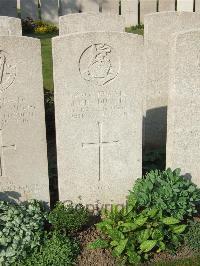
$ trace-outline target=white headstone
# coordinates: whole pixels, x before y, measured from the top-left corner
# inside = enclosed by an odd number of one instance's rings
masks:
[[[28,17],[33,19],[34,20],[38,20],[38,0],[21,0],[21,17],[22,19],[26,19]]]
[[[72,14],[60,17],[59,20],[59,34],[62,35],[73,33],[93,31],[119,31],[124,32],[125,30],[125,21],[123,17],[118,15],[110,15],[98,13],[99,14],[93,13],[81,13],[77,14]]]
[[[91,33],[74,34],[53,38],[53,45],[55,97],[57,136],[58,170],[59,178],[59,193],[61,201],[71,200],[75,203],[80,202],[84,204],[99,204],[124,203],[128,191],[132,186],[137,177],[141,175],[142,153],[142,108],[141,97],[143,87],[142,83],[143,67],[143,40],[141,36],[131,34],[114,32],[89,32]]]
[[[99,13],[99,4],[98,0],[81,0],[81,11],[84,12],[94,12]]]
[[[193,8],[194,0],[177,0],[177,11],[188,11],[192,12],[193,10]]]
[[[3,199],[8,197],[13,198],[17,198],[20,200],[36,199],[49,202],[49,194],[48,173],[47,160],[46,137],[44,107],[42,73],[41,50],[40,41],[36,39],[26,37],[4,36],[0,36],[0,81],[0,110],[1,108],[0,118],[0,198]]]
[[[119,15],[119,1],[117,0],[101,0],[102,9],[102,13],[107,14]]]
[[[42,21],[46,21],[54,24],[58,24],[58,0],[41,0],[41,17]]]
[[[166,146],[167,108],[169,84],[168,80],[169,78],[169,50],[171,37],[173,33],[192,28],[200,28],[200,14],[189,12],[163,12],[146,16],[144,26],[144,39],[146,52],[146,73],[147,77],[146,88],[146,105],[145,134],[145,147],[161,148]]]
[[[4,16],[17,17],[17,0],[0,0],[0,16]]]
[[[175,11],[175,0],[159,0],[159,11]]]
[[[140,23],[144,23],[144,16],[148,14],[157,12],[157,0],[140,0]]]
[[[81,9],[81,0],[60,0],[60,13],[62,16],[65,15],[73,13],[78,13]]]
[[[138,24],[138,0],[124,0],[122,1],[121,2],[121,13],[124,18],[125,18],[125,23],[127,28],[128,27],[133,26]]]
[[[195,3],[195,10],[196,12],[200,12],[200,0],[196,0]]]
[[[21,20],[16,18],[3,16],[0,16],[0,36],[21,36],[22,34]]]
[[[175,36],[172,42],[171,57],[171,67],[169,103],[168,110],[168,124],[166,158],[167,156],[167,166],[173,168],[181,168],[183,174],[188,177],[192,177],[192,181],[200,186],[200,128],[200,48],[200,31],[191,30],[191,31],[180,33]]]

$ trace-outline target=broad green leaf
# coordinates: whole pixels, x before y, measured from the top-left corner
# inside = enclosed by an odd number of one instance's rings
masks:
[[[111,230],[112,228],[112,224],[111,220],[104,220],[104,221],[97,224],[96,225],[97,228],[101,230],[103,229],[107,229]]]
[[[175,176],[180,176],[181,172],[181,170],[182,169],[178,168],[174,170],[173,173]],[[171,170],[171,169],[170,168],[170,170]]]
[[[125,208],[124,216],[125,216],[131,212],[134,208],[135,207],[131,205],[127,205]]]
[[[119,244],[115,247],[113,251],[114,253],[117,257],[121,255],[125,248],[128,241],[128,239],[124,239],[126,240],[120,240]]]
[[[149,217],[141,217],[137,218],[134,222],[135,224],[139,226],[143,226],[146,222],[148,218]]]
[[[179,225],[171,227],[171,228],[173,232],[173,233],[178,234],[180,234],[184,232],[187,226],[188,225],[181,224],[183,225]]]
[[[173,217],[169,217],[165,218],[161,221],[165,224],[168,225],[172,225],[180,223],[180,220],[177,219]]]
[[[110,245],[113,247],[117,246],[118,245],[118,241],[114,241],[116,240],[112,241],[111,241]]]
[[[155,229],[152,234],[153,241],[154,240],[162,240],[164,238],[164,234],[161,230],[157,229]]]
[[[130,196],[128,198],[128,205],[134,207],[135,207],[137,201],[134,194],[131,192],[130,191]]]
[[[148,216],[152,217],[150,218],[156,217],[154,216],[158,213],[158,209],[156,208],[154,208],[149,211],[148,212]]]
[[[124,239],[124,237],[123,233],[116,229],[110,229],[112,230],[108,230],[107,232],[109,236],[111,239],[119,242],[121,239]]]
[[[123,232],[128,232],[136,230],[138,227],[138,225],[134,223],[126,223],[122,224],[119,226],[123,227]]]
[[[131,250],[128,250],[127,254],[128,256],[129,263],[134,264],[136,264],[140,262],[141,261],[141,257],[135,252]]]
[[[109,247],[109,245],[108,241],[101,239],[97,239],[97,240],[89,244],[88,247],[90,249],[104,249]]]
[[[143,242],[140,246],[141,251],[145,252],[149,252],[150,251],[156,246],[157,242],[157,240],[147,240]]]
[[[147,238],[149,238],[151,234],[151,230],[149,229],[144,229],[146,230],[142,230],[138,235],[138,242],[141,243],[147,240],[149,239]]]
[[[160,251],[164,251],[166,248],[166,246],[164,242],[160,241],[159,240],[158,244]]]

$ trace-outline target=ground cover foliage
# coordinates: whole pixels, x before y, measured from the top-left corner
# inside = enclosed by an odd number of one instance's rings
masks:
[[[164,251],[175,252],[184,242],[184,237],[185,233],[190,234],[185,238],[188,244],[194,242],[198,245],[199,241],[195,242],[193,237],[189,232],[193,230],[198,232],[198,227],[190,222],[193,218],[197,214],[200,200],[200,189],[189,180],[180,175],[180,169],[173,170],[168,169],[164,171],[153,170],[148,173],[142,178],[138,179],[129,194],[126,206],[120,209],[115,205],[110,211],[106,210],[103,213],[101,222],[97,224],[97,228],[102,232],[102,237],[98,239],[89,245],[90,249],[101,248],[106,248],[112,250],[113,256],[117,257],[120,263],[124,265],[128,264],[133,265],[150,259],[154,253],[158,253]],[[192,240],[188,237],[191,235]]]
[[[174,170],[168,169],[164,171],[153,170],[137,180],[127,198],[127,203],[122,209],[117,206],[112,206],[111,210],[103,210],[101,213],[101,221],[96,226],[100,237],[88,245],[86,249],[102,249],[111,251],[113,256],[120,265],[135,265],[152,259],[155,254],[165,252],[172,252],[175,254],[181,246],[186,246],[195,252],[200,251],[200,225],[199,220],[194,217],[199,215],[200,189],[190,181],[181,176],[179,169]],[[56,266],[75,265],[78,254],[81,252],[81,244],[78,240],[79,233],[89,226],[92,216],[86,208],[80,204],[75,206],[71,204],[57,203],[51,211],[45,210],[40,202],[35,200],[28,202],[19,204],[0,202],[0,265],[26,266],[33,265],[49,265]]]
[[[0,201],[0,265],[27,266],[31,265],[56,266],[73,265],[80,251],[80,245],[76,238],[71,236],[73,232],[78,232],[88,221],[90,215],[86,208],[80,205],[76,206],[59,204],[50,212],[44,209],[41,203],[35,200],[24,203],[17,204]]]

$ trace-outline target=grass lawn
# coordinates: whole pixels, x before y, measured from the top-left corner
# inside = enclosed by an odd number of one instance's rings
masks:
[[[38,38],[41,40],[42,56],[43,77],[44,88],[50,91],[54,90],[53,89],[53,72],[52,53],[52,48],[51,39],[57,35],[54,34],[30,34],[25,36],[31,37]]]
[[[200,266],[200,256],[194,256],[194,257],[183,259],[171,261],[165,262],[166,261],[162,261],[158,263],[154,264],[154,266]]]

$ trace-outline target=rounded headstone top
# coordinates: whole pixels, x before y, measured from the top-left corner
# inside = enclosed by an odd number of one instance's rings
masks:
[[[145,16],[144,23],[144,33],[145,39],[151,39],[153,42],[155,39],[159,39],[163,41],[170,41],[170,38],[171,34],[181,31],[190,29],[191,27],[196,28],[200,27],[200,13],[191,12],[183,11],[184,12],[177,11],[179,12],[173,11],[168,11],[166,12],[161,12],[149,14]]]
[[[0,36],[20,36],[22,35],[22,31],[21,20],[17,18],[5,16],[0,16]]]
[[[124,32],[125,30],[125,20],[123,16],[117,15],[110,15],[99,13],[94,13],[90,12],[88,13],[79,13],[66,15],[59,18],[59,29],[60,35],[64,35],[74,33],[78,33],[92,31],[113,31]]]

